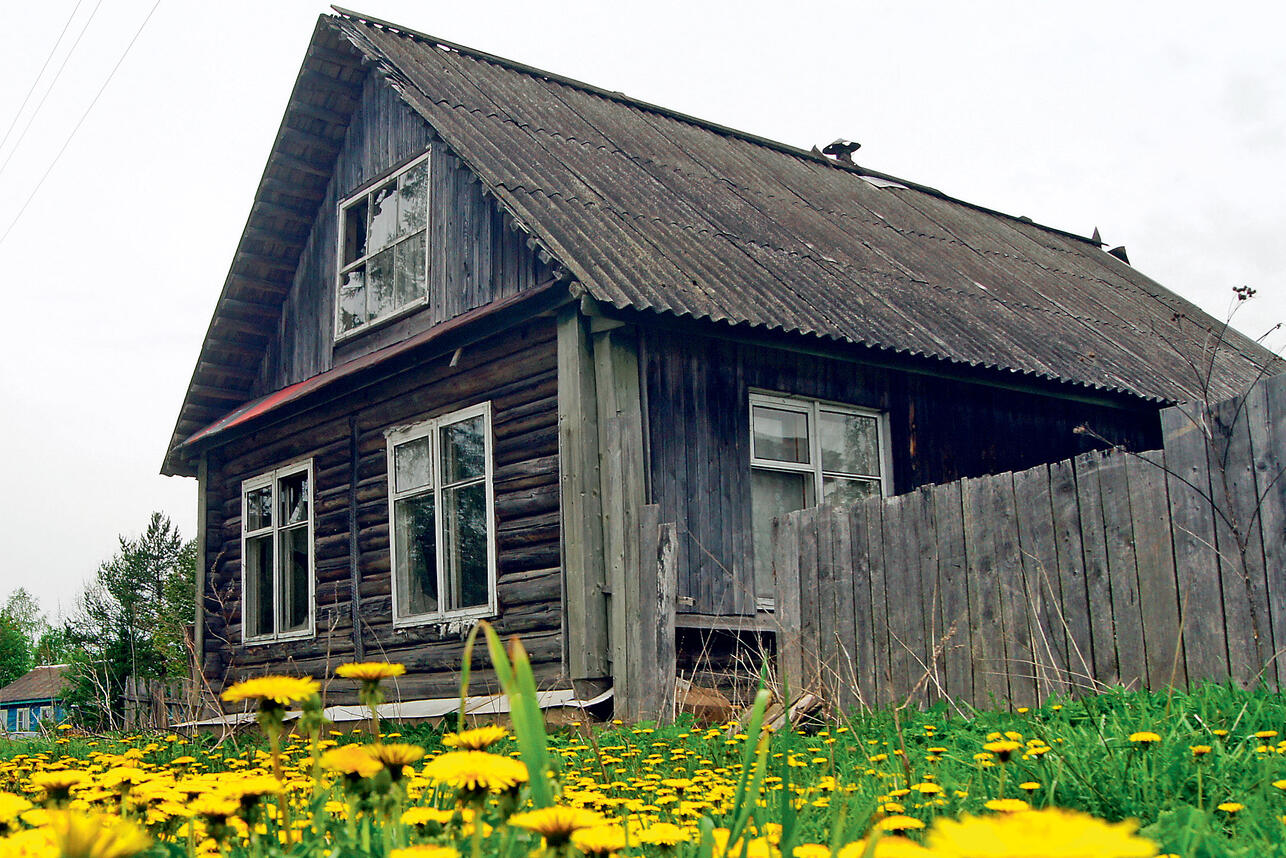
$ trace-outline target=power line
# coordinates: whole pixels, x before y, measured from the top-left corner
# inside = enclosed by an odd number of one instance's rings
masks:
[[[40,80],[62,41],[76,13],[82,4],[83,0],[77,0],[73,9],[34,79],[21,104],[0,141],[0,150],[4,146],[36,89]]]
[[[12,149],[0,165],[0,176],[2,176],[8,165],[18,150],[51,93],[56,86],[71,57],[91,25],[96,14],[102,4],[103,0],[98,0],[85,24],[60,64],[49,86],[42,96],[35,109],[28,119]]]
[[[6,240],[67,149],[80,128],[101,97],[162,1],[156,0],[146,16],[89,104],[73,128],[48,167],[41,176],[36,185],[0,238],[0,246]]]

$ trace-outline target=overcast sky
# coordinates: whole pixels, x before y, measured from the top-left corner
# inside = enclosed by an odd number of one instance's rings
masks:
[[[1076,2],[632,3],[449,3],[367,0],[367,14],[798,146],[822,145],[841,135],[862,142],[858,163],[930,185],[954,196],[1082,234],[1099,227],[1106,242],[1126,245],[1136,267],[1220,317],[1226,314],[1234,285],[1249,284],[1260,293],[1238,320],[1255,337],[1286,316],[1286,54],[1277,4]],[[0,150],[0,291],[11,322],[0,342],[0,388],[3,392],[0,597],[20,584],[37,593],[48,611],[67,610],[121,534],[137,534],[154,508],[169,514],[187,536],[195,532],[195,480],[158,476],[166,443],[316,17],[327,8],[314,2],[161,2],[126,54],[155,0],[45,0],[7,6],[0,130],[14,124]],[[123,54],[119,69],[87,117],[85,111]]]

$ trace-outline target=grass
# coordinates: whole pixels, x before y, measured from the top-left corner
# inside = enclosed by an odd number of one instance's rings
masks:
[[[944,710],[858,713],[840,722],[793,725],[772,735],[759,729],[766,692],[746,725],[581,725],[546,736],[523,653],[516,647],[509,658],[493,638],[490,651],[514,703],[514,734],[488,750],[521,759],[533,777],[521,791],[470,789],[433,774],[434,761],[444,760],[441,731],[412,726],[381,740],[423,748],[428,756],[412,767],[386,766],[376,775],[345,777],[340,769],[314,779],[313,755],[352,741],[370,744],[362,733],[322,732],[315,741],[296,734],[283,744],[284,802],[247,793],[244,786],[272,770],[271,755],[257,736],[223,744],[168,736],[93,738],[68,732],[23,742],[0,741],[0,788],[40,805],[47,802],[32,775],[65,767],[89,773],[78,802],[133,821],[157,841],[148,854],[307,855],[383,855],[418,844],[446,845],[461,854],[527,856],[542,846],[540,836],[514,823],[513,811],[555,804],[595,811],[629,844],[609,852],[676,858],[713,858],[724,843],[744,843],[729,855],[824,855],[887,827],[918,842],[943,819],[998,816],[996,800],[1081,811],[1107,823],[1131,819],[1164,852],[1190,856],[1285,855],[1286,703],[1278,693],[1213,685],[1175,694],[1115,691],[1016,712],[983,710],[964,720]],[[17,833],[0,841],[0,857],[13,837],[34,838],[47,821],[38,813],[6,817],[0,796],[0,823]],[[207,795],[235,801],[238,809],[221,829],[217,817],[191,813]],[[687,839],[672,846],[642,843],[662,823],[675,823]],[[440,808],[436,821],[403,824],[404,810]],[[555,837],[544,841],[547,855],[581,854]],[[280,806],[295,824],[289,837],[282,833]],[[469,825],[472,810],[491,828]]]

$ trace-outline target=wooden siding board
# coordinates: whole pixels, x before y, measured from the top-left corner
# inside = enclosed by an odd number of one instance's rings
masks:
[[[884,568],[889,641],[889,662],[893,699],[898,702],[905,698],[919,672],[914,655],[915,638],[914,625],[923,628],[916,614],[918,607],[915,590],[918,584],[918,568],[911,568],[906,535],[911,526],[908,496],[899,496],[888,499],[883,518],[883,537],[886,559]]]
[[[854,564],[848,510],[841,506],[828,511],[832,521],[833,564],[836,571],[835,606],[835,627],[841,676],[839,703],[843,711],[847,711],[859,704],[859,677],[862,671],[855,633],[855,607],[854,596],[858,574]]]
[[[1058,585],[1068,640],[1069,682],[1073,690],[1092,688],[1094,675],[1094,653],[1090,620],[1091,608],[1086,587],[1085,562],[1082,550],[1081,521],[1077,495],[1076,475],[1071,461],[1050,463],[1050,488],[1058,566]]]
[[[817,519],[817,511],[814,507],[791,515],[798,515],[799,565],[801,572],[801,583],[799,600],[800,620],[800,637],[803,643],[803,675],[807,688],[822,688],[824,679],[824,665],[821,660],[819,642],[821,632],[818,621],[818,603],[820,598],[818,581],[819,553]]]
[[[1150,688],[1159,688],[1163,685],[1181,687],[1186,684],[1187,675],[1181,637],[1180,593],[1177,583],[1173,549],[1164,454],[1161,450],[1128,457],[1127,472],[1139,587],[1142,594],[1140,608],[1146,652],[1146,670]]]
[[[959,483],[934,485],[935,537],[938,553],[940,598],[939,603],[939,624],[945,638],[951,636],[943,650],[943,677],[947,699],[969,703],[973,700],[973,666],[971,657],[971,627],[965,549],[961,487]]]
[[[1098,469],[1098,474],[1103,520],[1118,668],[1118,681],[1128,688],[1146,688],[1147,677],[1135,540],[1133,529],[1126,454],[1114,453],[1104,458]]]
[[[985,478],[965,480],[962,487],[964,528],[968,566],[969,603],[974,631],[971,642],[974,668],[974,706],[1004,705],[1008,697],[1008,687],[1004,673],[1003,616],[999,606],[995,543],[989,528],[991,511],[994,507],[992,483]]]
[[[1100,453],[1086,453],[1074,460],[1080,519],[1091,637],[1093,648],[1094,678],[1100,683],[1111,686],[1119,683],[1119,669],[1116,652],[1116,642],[1112,619],[1112,604],[1101,494],[1098,471],[1104,459]]]
[[[1038,690],[1043,701],[1052,695],[1067,693],[1069,665],[1066,634],[1058,583],[1058,562],[1050,497],[1049,469],[1043,466],[1013,474],[1019,536],[1022,554],[1024,579],[1032,613],[1033,657],[1037,665]]]
[[[854,691],[859,704],[868,708],[874,705],[876,682],[874,621],[872,615],[871,575],[869,555],[869,537],[864,506],[860,503],[848,507],[847,514],[849,537],[849,553],[852,572],[852,604],[855,672]]]
[[[871,590],[871,611],[873,619],[874,641],[874,665],[875,705],[882,706],[894,702],[896,693],[892,684],[892,670],[890,662],[889,606],[883,520],[885,503],[882,498],[870,498],[858,504],[864,510],[867,538],[867,554],[870,572]]]

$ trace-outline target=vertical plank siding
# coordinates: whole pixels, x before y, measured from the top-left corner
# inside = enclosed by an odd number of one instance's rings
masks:
[[[562,675],[562,578],[559,548],[559,494],[556,329],[552,320],[541,319],[463,349],[453,366],[452,355],[442,355],[313,412],[306,412],[229,443],[218,451],[220,462],[211,462],[206,501],[207,555],[217,559],[207,576],[205,674],[213,680],[229,682],[267,670],[311,671],[318,675],[359,654],[404,662],[410,672],[398,681],[397,693],[405,699],[457,693],[462,631],[448,623],[393,629],[385,431],[483,401],[491,401],[499,615],[492,620],[501,634],[522,634],[539,679],[548,682]],[[241,642],[241,482],[289,461],[313,460],[316,635],[311,639],[244,646]],[[477,675],[480,688],[494,680],[482,656]],[[349,690],[332,685],[332,696]]]
[[[1207,407],[1186,405],[1162,412],[1165,450],[1092,452],[1022,471],[969,478],[889,498],[871,498],[848,507],[802,510],[781,518],[772,533],[784,634],[792,634],[780,664],[794,687],[812,682],[838,706],[885,704],[908,698],[924,706],[944,698],[953,704],[1021,706],[1116,685],[1159,688],[1208,680],[1280,686],[1279,654],[1286,642],[1286,375],[1262,381],[1247,397]],[[837,538],[836,523],[848,521],[843,538]]]

